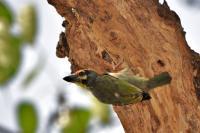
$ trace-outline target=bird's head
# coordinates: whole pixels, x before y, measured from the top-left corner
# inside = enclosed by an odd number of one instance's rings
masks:
[[[85,69],[83,70],[76,71],[75,73],[74,73],[70,75],[63,78],[65,81],[77,84],[80,86],[87,85],[89,82],[94,80],[94,78],[95,80],[98,74],[95,72],[91,70]]]

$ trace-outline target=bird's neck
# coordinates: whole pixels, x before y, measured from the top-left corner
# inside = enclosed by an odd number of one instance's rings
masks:
[[[86,84],[88,87],[92,87],[95,83],[96,79],[97,76],[90,78],[89,79]]]

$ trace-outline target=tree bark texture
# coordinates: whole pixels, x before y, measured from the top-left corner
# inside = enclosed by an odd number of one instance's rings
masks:
[[[62,57],[68,56],[72,66],[72,71],[83,68],[89,68],[101,73],[108,71],[116,71],[121,70],[124,66],[129,66],[135,74],[147,77],[151,77],[165,71],[169,72],[172,77],[171,84],[153,90],[150,94],[152,98],[151,100],[131,105],[123,106],[114,106],[115,113],[117,113],[124,128],[127,133],[143,132],[148,133],[152,132],[169,133],[189,132],[194,133],[200,132],[200,106],[199,102],[200,88],[200,60],[199,55],[189,48],[185,39],[185,33],[181,25],[180,20],[176,13],[170,10],[166,2],[162,5],[156,0],[48,0],[48,2],[54,6],[59,14],[65,18],[63,25],[66,28],[65,33],[61,33],[59,42],[57,48],[57,56]]]

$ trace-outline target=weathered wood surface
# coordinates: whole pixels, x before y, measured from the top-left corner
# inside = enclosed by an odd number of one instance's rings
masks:
[[[59,14],[67,20],[63,25],[67,28],[65,32],[67,40],[61,42],[65,42],[63,49],[59,47],[57,53],[61,52],[63,58],[63,53],[69,57],[69,60],[72,64],[72,71],[82,68],[91,68],[101,73],[107,71],[111,71],[118,70],[127,65],[133,70],[133,72],[142,76],[151,77],[164,71],[168,71],[173,78],[171,84],[163,87],[158,88],[151,92],[152,100],[128,106],[115,106],[114,108],[119,117],[124,128],[127,133],[131,133],[142,132],[146,133],[155,132],[164,133],[193,132],[195,133],[200,132],[200,105],[197,97],[200,91],[200,82],[199,77],[200,69],[200,59],[198,54],[193,54],[187,44],[179,18],[174,12],[169,9],[166,3],[162,5],[158,3],[158,0],[72,0],[48,0],[48,2],[54,6]]]

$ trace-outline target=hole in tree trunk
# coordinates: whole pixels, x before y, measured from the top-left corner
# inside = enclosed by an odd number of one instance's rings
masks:
[[[160,65],[158,66],[164,67],[165,65],[165,63],[161,60],[160,59],[156,62]]]

